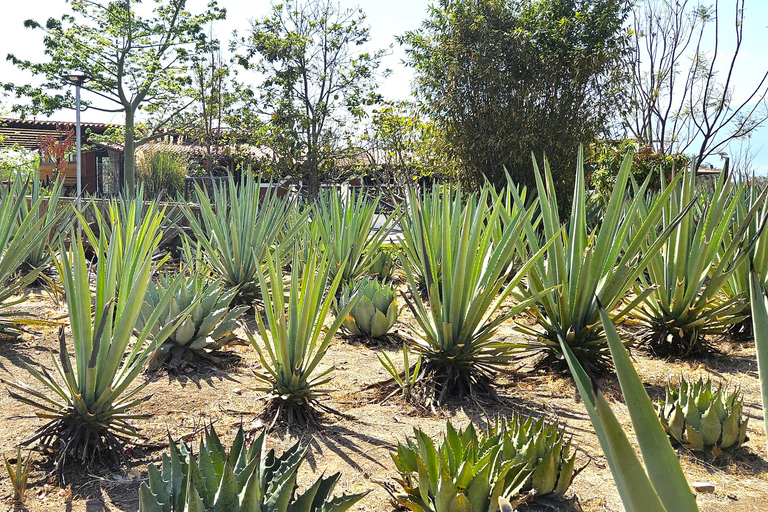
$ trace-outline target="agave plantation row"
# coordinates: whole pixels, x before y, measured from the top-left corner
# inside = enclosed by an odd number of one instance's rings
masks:
[[[322,361],[337,330],[368,338],[385,336],[399,313],[393,277],[405,279],[399,294],[416,321],[401,364],[382,353],[381,363],[392,377],[387,391],[432,407],[457,394],[493,394],[494,371],[520,355],[542,351],[539,366],[572,373],[627,510],[697,510],[670,439],[694,450],[736,448],[746,439],[740,394],[702,382],[670,384],[665,401],[655,410],[615,329],[614,322],[634,323],[654,353],[689,356],[708,350],[708,336],[754,331],[760,356],[766,357],[768,250],[766,191],[730,182],[725,171],[711,187],[698,187],[693,171],[682,171],[656,191],[632,180],[630,155],[625,157],[610,198],[589,197],[579,156],[570,219],[561,219],[550,168],[536,169],[536,194],[510,184],[500,191],[487,186],[472,192],[448,185],[408,191],[407,199],[378,225],[379,199],[361,194],[347,198],[331,190],[309,205],[269,192],[260,197],[259,181],[249,176],[214,190],[212,197],[198,189],[199,208],[181,208],[188,230],[181,235],[180,263],[158,249],[165,234],[177,230],[179,218],[141,197],[109,201],[105,209],[86,203],[82,210],[60,205],[61,182],[48,191],[17,180],[0,199],[0,278],[9,285],[0,290],[0,332],[12,337],[37,320],[20,312],[21,290],[34,281],[67,298],[70,329],[59,328],[59,353],[51,358],[52,369],[28,366],[30,382],[5,382],[13,397],[32,406],[46,422],[29,440],[51,450],[59,478],[67,464],[104,460],[124,461],[123,442],[138,434],[136,406],[146,400],[141,374],[147,366],[173,368],[202,361],[233,339],[232,329],[243,314],[254,314],[258,336],[248,335],[261,364],[253,386],[269,398],[265,413],[273,421],[316,421],[318,412],[332,411],[322,400],[335,371]],[[445,439],[437,446],[420,430],[393,454],[403,491],[394,497],[410,509],[438,512],[496,510],[527,495],[564,494],[574,474],[574,456],[562,430],[539,421],[515,417],[478,432],[472,425],[461,431],[448,424]],[[250,445],[241,432],[228,452],[212,428],[205,434],[196,457],[187,446],[173,442],[160,470],[150,465],[149,482],[141,488],[141,510],[346,510],[363,495],[332,497],[337,475],[321,479],[297,497],[295,476],[306,451],[297,445],[280,456],[265,450],[263,436]],[[613,369],[618,376],[642,455],[639,459],[593,378]],[[524,314],[536,322],[514,324],[529,340],[515,344],[494,338],[498,326]],[[767,362],[759,360],[764,402],[768,397]]]

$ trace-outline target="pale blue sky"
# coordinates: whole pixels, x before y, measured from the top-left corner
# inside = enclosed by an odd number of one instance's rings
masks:
[[[384,59],[383,66],[393,71],[392,76],[382,83],[380,91],[387,99],[406,99],[409,95],[412,72],[401,63],[404,53],[394,40],[395,36],[418,27],[427,14],[429,0],[363,0],[356,2],[341,0],[342,7],[360,6],[367,15],[372,35],[370,50],[394,45],[391,54]],[[5,0],[2,19],[0,23],[0,75],[2,81],[27,82],[30,78],[5,61],[5,54],[10,53],[34,60],[43,57],[42,32],[23,28],[23,20],[30,18],[43,22],[50,16],[56,16],[68,10],[65,0],[30,0],[19,2]],[[768,0],[747,0],[747,14],[745,26],[745,42],[736,72],[738,77],[734,94],[737,99],[747,93],[751,85],[756,83],[768,64]],[[222,40],[228,40],[232,30],[245,31],[250,27],[249,20],[261,17],[269,11],[270,3],[266,0],[219,0],[219,5],[226,8],[228,12],[227,20],[218,23],[214,29]],[[759,172],[765,175],[768,170],[768,125],[753,136],[752,146],[761,149],[756,160]],[[120,122],[122,118],[91,111],[83,114],[84,121],[103,122]],[[203,9],[208,0],[190,0],[189,9],[196,12]],[[730,0],[721,0],[721,8],[723,12],[731,11]],[[721,42],[723,53],[727,52],[729,43],[726,39]],[[53,119],[62,119],[68,116],[67,111],[55,115]],[[145,7],[152,4],[152,0],[144,0]],[[705,0],[706,5],[714,2]]]

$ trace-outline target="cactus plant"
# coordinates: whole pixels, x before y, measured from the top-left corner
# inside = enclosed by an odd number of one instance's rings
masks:
[[[564,442],[564,433],[554,425],[545,425],[543,421],[515,416],[511,420],[497,422],[487,432],[479,434],[471,423],[465,430],[456,430],[451,423],[447,422],[445,439],[437,448],[423,431],[415,429],[415,439],[407,439],[406,444],[399,443],[397,453],[391,455],[401,476],[398,480],[405,493],[393,495],[396,501],[412,510],[422,510],[426,512],[445,512],[457,510],[480,510],[494,512],[499,511],[499,497],[517,503],[527,498],[520,495],[529,491],[534,495],[562,495],[569,486],[573,477],[575,457],[570,451],[570,442]]]
[[[139,512],[210,511],[247,512],[344,512],[368,493],[332,497],[332,493],[341,473],[336,473],[328,477],[321,477],[301,494],[295,495],[297,473],[307,451],[297,443],[278,457],[273,450],[266,452],[264,432],[251,445],[247,447],[244,432],[240,427],[228,454],[212,425],[200,441],[199,453],[196,461],[191,449],[183,444],[177,445],[171,440],[168,454],[163,454],[161,469],[150,464],[148,483],[142,483],[139,496]]]
[[[207,283],[204,275],[194,273],[185,277],[182,285],[160,314],[161,322],[156,324],[149,336],[159,334],[162,325],[171,324],[178,319],[180,312],[187,310],[191,304],[197,304],[169,337],[156,350],[150,364],[154,366],[167,361],[170,368],[178,368],[183,361],[207,359],[209,352],[220,348],[234,337],[231,332],[238,317],[247,310],[248,306],[241,305],[230,309],[230,303],[237,292],[237,288],[223,289],[220,282]],[[172,279],[170,275],[162,274],[157,281],[148,286],[136,328],[141,329],[157,307],[160,299],[171,285]]]
[[[343,321],[342,326],[353,335],[371,338],[377,338],[383,336],[391,328],[398,316],[397,302],[394,288],[390,285],[381,283],[374,279],[365,278],[357,283],[351,283],[345,287],[338,301],[339,309],[343,310],[356,293],[360,298]]]
[[[690,383],[681,377],[677,387],[670,382],[667,387],[665,399],[659,404],[659,416],[670,438],[694,451],[701,451],[715,447],[722,449],[736,448],[742,444],[746,438],[748,419],[742,416],[743,406],[743,398],[739,390],[729,392],[728,386],[722,386],[713,392],[711,380],[704,381],[701,377],[694,383]]]

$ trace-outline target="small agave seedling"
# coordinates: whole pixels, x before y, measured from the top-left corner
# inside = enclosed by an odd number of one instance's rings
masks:
[[[679,385],[668,384],[665,398],[659,405],[659,416],[671,439],[694,451],[702,451],[715,446],[720,449],[738,448],[746,439],[748,419],[743,417],[743,397],[737,389],[731,393],[726,385],[713,391],[710,379],[705,383],[701,377],[694,383],[690,383],[681,377]]]
[[[17,447],[16,456],[16,463],[14,467],[3,454],[4,461],[13,490],[13,498],[14,502],[21,503],[25,502],[25,496],[28,478],[30,472],[31,450],[26,459],[23,459],[20,447]]]
[[[521,494],[532,490],[534,495],[562,495],[570,485],[573,476],[575,456],[570,453],[570,442],[564,442],[564,433],[554,425],[545,425],[543,421],[516,417],[506,421],[499,421],[485,433],[478,433],[471,423],[465,430],[456,430],[451,423],[447,422],[445,439],[437,447],[422,430],[414,429],[415,439],[407,439],[405,444],[399,443],[396,454],[391,455],[402,478],[397,480],[405,492],[394,496],[395,500],[409,509],[430,512],[451,512],[457,510],[479,510],[493,512],[499,511],[499,497],[514,503],[520,501]]]
[[[345,287],[338,301],[338,309],[343,310],[356,294],[359,299],[344,319],[342,326],[353,335],[371,338],[378,338],[387,333],[397,319],[398,313],[397,301],[395,295],[395,289],[390,285],[381,283],[374,279],[365,278],[357,283],[351,283]]]
[[[413,397],[422,362],[422,354],[418,355],[415,365],[412,368],[409,364],[408,348],[404,342],[403,347],[403,373],[398,372],[393,360],[384,352],[377,354],[379,361],[385,370],[393,379],[396,389],[382,401],[382,403],[395,394],[401,393],[406,401],[410,401]]]
[[[242,305],[230,309],[230,303],[237,293],[237,288],[224,289],[219,281],[208,284],[204,275],[194,273],[185,277],[181,286],[160,313],[161,322],[157,323],[150,333],[150,337],[158,334],[163,326],[181,321],[176,329],[155,351],[150,365],[154,366],[168,361],[169,367],[174,368],[179,367],[183,360],[196,360],[209,358],[208,353],[218,349],[234,338],[231,332],[239,316],[248,310],[248,306]],[[171,286],[173,279],[169,274],[163,274],[157,281],[148,286],[137,324],[137,329],[142,329],[147,321],[158,307],[160,300]],[[183,320],[179,315],[194,304],[194,306]]]
[[[320,478],[302,493],[296,493],[298,471],[308,451],[296,444],[279,456],[272,450],[266,452],[264,432],[248,447],[241,427],[228,453],[211,425],[201,440],[197,461],[190,448],[183,444],[177,445],[171,440],[168,454],[163,453],[161,469],[149,464],[149,482],[141,484],[139,498],[139,512],[209,511],[244,512],[344,512],[368,493],[333,496],[333,490],[339,479],[340,473]]]

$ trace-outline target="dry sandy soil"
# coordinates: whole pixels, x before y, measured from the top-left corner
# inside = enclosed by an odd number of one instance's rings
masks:
[[[564,426],[578,450],[578,466],[586,465],[562,500],[532,505],[528,510],[622,511],[618,494],[585,411],[570,379],[546,373],[529,371],[530,359],[494,379],[502,403],[453,400],[432,414],[394,399],[381,404],[377,391],[365,388],[386,378],[375,354],[384,349],[398,362],[400,346],[376,346],[360,343],[336,334],[325,362],[336,367],[327,404],[345,416],[325,414],[318,426],[307,428],[276,427],[269,434],[271,445],[281,451],[298,440],[311,448],[299,480],[304,487],[321,473],[343,472],[336,493],[371,491],[352,511],[396,511],[381,483],[389,482],[396,474],[389,454],[416,426],[438,439],[448,419],[462,426],[471,420],[483,426],[487,420],[516,412],[545,418]],[[211,422],[225,442],[231,441],[239,425],[256,433],[264,425],[259,415],[265,407],[254,387],[253,372],[259,366],[252,347],[244,344],[227,347],[227,362],[205,370],[171,376],[163,372],[151,376],[146,392],[154,395],[140,410],[153,416],[139,426],[145,439],[137,439],[129,448],[132,469],[79,468],[68,474],[69,484],[58,488],[47,475],[43,454],[35,453],[26,504],[16,510],[104,510],[137,511],[139,483],[146,477],[146,464],[159,461],[168,437],[192,439],[202,426]],[[749,418],[748,442],[740,449],[709,461],[684,451],[678,451],[689,482],[709,482],[715,485],[715,492],[696,496],[702,511],[768,511],[768,457],[763,426],[754,344],[713,340],[720,353],[698,361],[663,360],[647,356],[640,348],[633,352],[637,367],[651,397],[658,398],[668,377],[703,375],[739,386],[745,397],[745,413]],[[17,341],[0,341],[0,377],[33,383],[22,363],[50,365],[50,351],[57,352],[56,327],[46,327]],[[0,394],[0,451],[8,456],[42,424],[31,408]],[[32,291],[25,308],[51,321],[67,322],[65,305],[54,305],[47,296]],[[622,423],[629,429],[630,423],[616,380],[605,379],[600,383]],[[14,509],[8,476],[0,470],[0,502],[5,509]],[[521,339],[509,322],[497,334],[513,341]],[[405,310],[395,328],[407,331],[414,323]],[[245,319],[252,325],[252,314]]]

